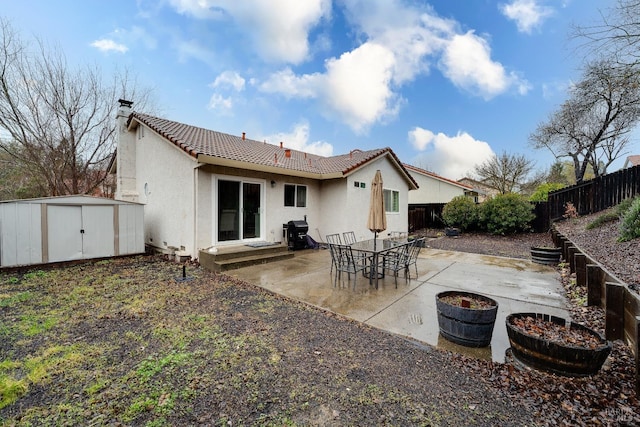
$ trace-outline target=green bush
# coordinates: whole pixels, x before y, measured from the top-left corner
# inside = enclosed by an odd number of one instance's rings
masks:
[[[473,227],[476,225],[478,216],[477,207],[474,201],[463,195],[455,197],[444,206],[442,214],[443,220],[447,226],[456,227],[465,230]]]
[[[607,223],[619,220],[620,217],[616,211],[609,211],[601,215],[596,218],[586,226],[586,229],[589,230],[597,228]]]
[[[514,193],[498,195],[486,201],[480,206],[480,221],[482,226],[491,234],[509,234],[528,230],[530,227],[530,223],[535,217],[532,206],[526,198]]]
[[[640,196],[636,196],[635,198],[629,198],[625,199],[616,206],[615,210],[620,219],[621,218],[625,215],[625,214],[631,207],[635,200],[640,199]]]
[[[617,221],[622,219],[632,206],[634,202],[640,198],[640,196],[633,198],[629,198],[625,199],[613,208],[609,210],[597,217],[590,223],[586,227],[588,230],[597,228],[607,223]]]
[[[636,197],[628,210],[623,215],[619,231],[618,241],[623,242],[632,240],[640,237],[640,197]]]
[[[529,200],[533,202],[546,202],[548,199],[548,194],[549,192],[561,189],[565,187],[565,185],[560,183],[543,183],[536,188],[534,192],[530,197]]]

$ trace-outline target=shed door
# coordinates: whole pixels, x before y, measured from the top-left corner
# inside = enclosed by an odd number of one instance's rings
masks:
[[[49,262],[53,262],[112,256],[115,254],[114,243],[115,234],[114,227],[113,206],[71,206],[49,205],[47,209],[48,223],[48,242]]]
[[[48,235],[48,248],[49,262],[55,262],[80,259],[83,259],[82,240],[82,235],[80,231],[82,227],[82,206],[61,206],[51,205],[47,207]]]
[[[114,256],[115,252],[114,240],[115,236],[114,225],[114,208],[111,206],[89,206],[82,206],[82,227],[83,233],[81,233],[83,254],[83,258],[92,258]]]

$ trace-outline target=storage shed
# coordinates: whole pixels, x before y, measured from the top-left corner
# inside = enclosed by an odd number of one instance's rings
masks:
[[[79,195],[0,202],[0,267],[9,267],[144,253],[144,234],[143,205],[135,203]]]

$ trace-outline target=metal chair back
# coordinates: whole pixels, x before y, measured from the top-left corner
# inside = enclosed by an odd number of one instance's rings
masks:
[[[355,233],[356,232],[350,231],[349,232],[345,232],[343,233],[343,237],[344,243],[350,245],[357,242],[356,238]]]

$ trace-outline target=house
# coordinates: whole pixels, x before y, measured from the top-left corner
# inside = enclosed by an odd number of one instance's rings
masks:
[[[640,155],[632,155],[627,157],[623,166],[623,170],[624,169],[640,165]]]
[[[444,205],[450,201],[455,197],[464,195],[476,200],[477,194],[472,187],[462,183],[448,179],[434,173],[405,163],[405,167],[413,177],[417,183],[419,188],[415,191],[409,192],[409,230],[413,231],[426,228],[439,228],[443,225],[442,218],[442,212]]]
[[[495,196],[499,194],[499,191],[487,185],[481,181],[474,180],[468,177],[463,178],[458,180],[459,183],[466,185],[472,188],[477,194],[477,199],[475,200],[477,203],[481,203],[490,198]]]
[[[466,195],[473,198],[478,195],[473,188],[466,184],[445,178],[432,172],[410,165],[404,164],[405,167],[417,182],[419,189],[409,193],[409,204],[411,205],[440,203],[445,204],[452,200],[455,196]]]
[[[408,193],[419,186],[390,148],[362,151],[356,149],[347,154],[325,157],[287,148],[283,141],[278,145],[248,139],[245,134],[234,136],[132,111],[131,102],[121,100],[117,117],[119,132],[115,164],[117,200],[135,201],[144,205],[145,219],[145,244],[154,249],[196,259],[200,250],[233,245],[258,244],[262,242],[281,243],[286,241],[286,227],[289,221],[307,221],[309,236],[323,243],[327,234],[354,231],[358,239],[373,238],[372,234],[366,227],[370,196],[371,182],[377,169],[382,172],[387,213],[388,230],[407,231]]]

